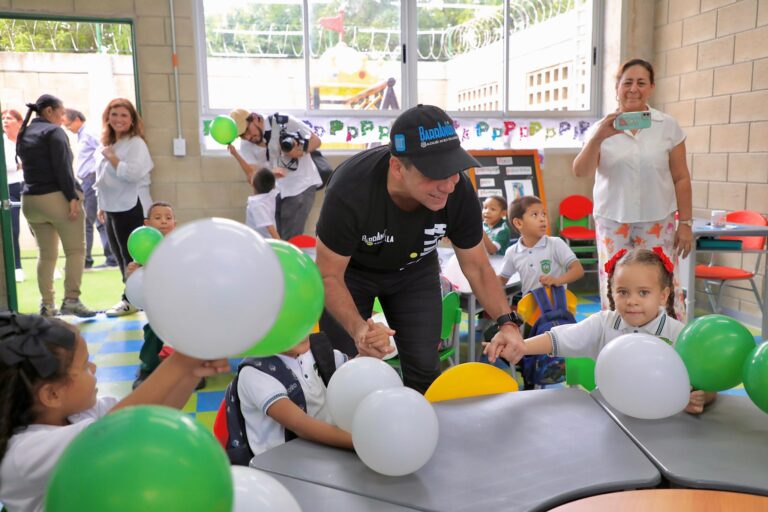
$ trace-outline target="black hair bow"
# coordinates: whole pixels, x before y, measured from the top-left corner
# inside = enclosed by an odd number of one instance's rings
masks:
[[[75,334],[64,326],[56,324],[38,315],[25,315],[12,312],[0,312],[0,360],[8,366],[17,366],[26,361],[32,366],[41,378],[47,378],[54,374],[59,368],[59,361],[45,345],[44,341],[70,349],[74,348]]]

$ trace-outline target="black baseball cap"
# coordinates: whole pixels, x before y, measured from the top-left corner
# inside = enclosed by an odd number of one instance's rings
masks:
[[[393,156],[402,156],[408,158],[422,174],[432,179],[444,179],[471,167],[480,167],[479,163],[462,148],[452,120],[443,110],[435,106],[420,104],[402,113],[395,121],[390,131],[390,151]]]

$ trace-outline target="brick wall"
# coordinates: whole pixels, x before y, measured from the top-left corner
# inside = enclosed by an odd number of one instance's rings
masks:
[[[656,106],[676,117],[687,135],[688,163],[692,174],[694,215],[698,217],[708,217],[712,209],[738,210],[749,209],[768,214],[768,43],[768,0],[656,0],[655,6],[654,52],[653,61],[658,72],[657,85],[653,100]],[[757,317],[761,314],[751,292],[728,290],[723,305],[728,309]],[[718,261],[723,264],[752,269],[755,263],[755,256],[734,254],[718,255]],[[697,305],[704,305],[704,295],[698,294]],[[765,276],[760,275],[758,281],[759,288]]]

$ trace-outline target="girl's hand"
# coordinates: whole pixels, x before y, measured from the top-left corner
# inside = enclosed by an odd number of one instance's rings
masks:
[[[239,154],[236,148],[231,144],[229,144],[228,146],[227,144],[227,149],[232,156],[237,157]]]
[[[675,252],[681,257],[686,258],[691,250],[693,240],[692,231],[692,227],[685,224],[679,224],[675,234],[674,245]]]
[[[175,351],[169,358],[173,358],[179,364],[186,366],[194,377],[201,378],[211,376],[221,373],[225,373],[230,371],[229,361],[225,358],[212,360],[204,360],[188,356],[178,351]]]
[[[78,219],[80,211],[79,204],[79,199],[72,199],[69,203],[68,219],[71,221],[75,221]]]
[[[699,415],[703,412],[706,401],[706,396],[704,391],[696,390],[691,392],[688,405],[684,409],[686,413]]]
[[[126,279],[136,270],[142,266],[137,263],[133,261],[126,266],[125,275],[126,273]]]

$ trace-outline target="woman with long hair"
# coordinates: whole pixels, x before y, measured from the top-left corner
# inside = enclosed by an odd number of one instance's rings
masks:
[[[14,203],[20,203],[23,184],[23,176],[21,168],[18,164],[16,154],[16,143],[19,130],[23,121],[21,114],[15,109],[6,109],[1,112],[2,120],[3,138],[7,175],[7,180],[10,201]],[[23,282],[25,278],[21,263],[19,240],[20,230],[20,205],[11,205],[12,229],[16,282]]]
[[[60,309],[61,314],[70,314],[81,317],[93,317],[96,313],[85,306],[80,300],[80,291],[85,255],[83,196],[72,170],[72,155],[67,137],[61,127],[64,107],[60,99],[44,93],[36,102],[27,104],[28,111],[19,130],[15,152],[21,160],[25,184],[22,191],[22,210],[36,239],[39,251],[37,270],[38,285],[42,300],[39,314],[46,316],[53,316],[59,313],[56,309],[53,284],[55,267],[58,256],[59,239],[62,244],[66,258],[64,288],[65,296]],[[33,111],[38,116],[30,122]]]
[[[101,156],[97,158],[97,176],[95,186],[98,192],[99,218],[106,225],[110,246],[118,262],[124,280],[127,265],[133,260],[128,251],[128,238],[133,230],[143,225],[148,210],[152,203],[150,192],[150,173],[154,165],[144,138],[144,129],[143,122],[132,102],[124,98],[116,98],[109,102],[102,115],[103,127]],[[138,310],[123,296],[121,301],[107,311],[107,316],[114,317],[133,313]]]

